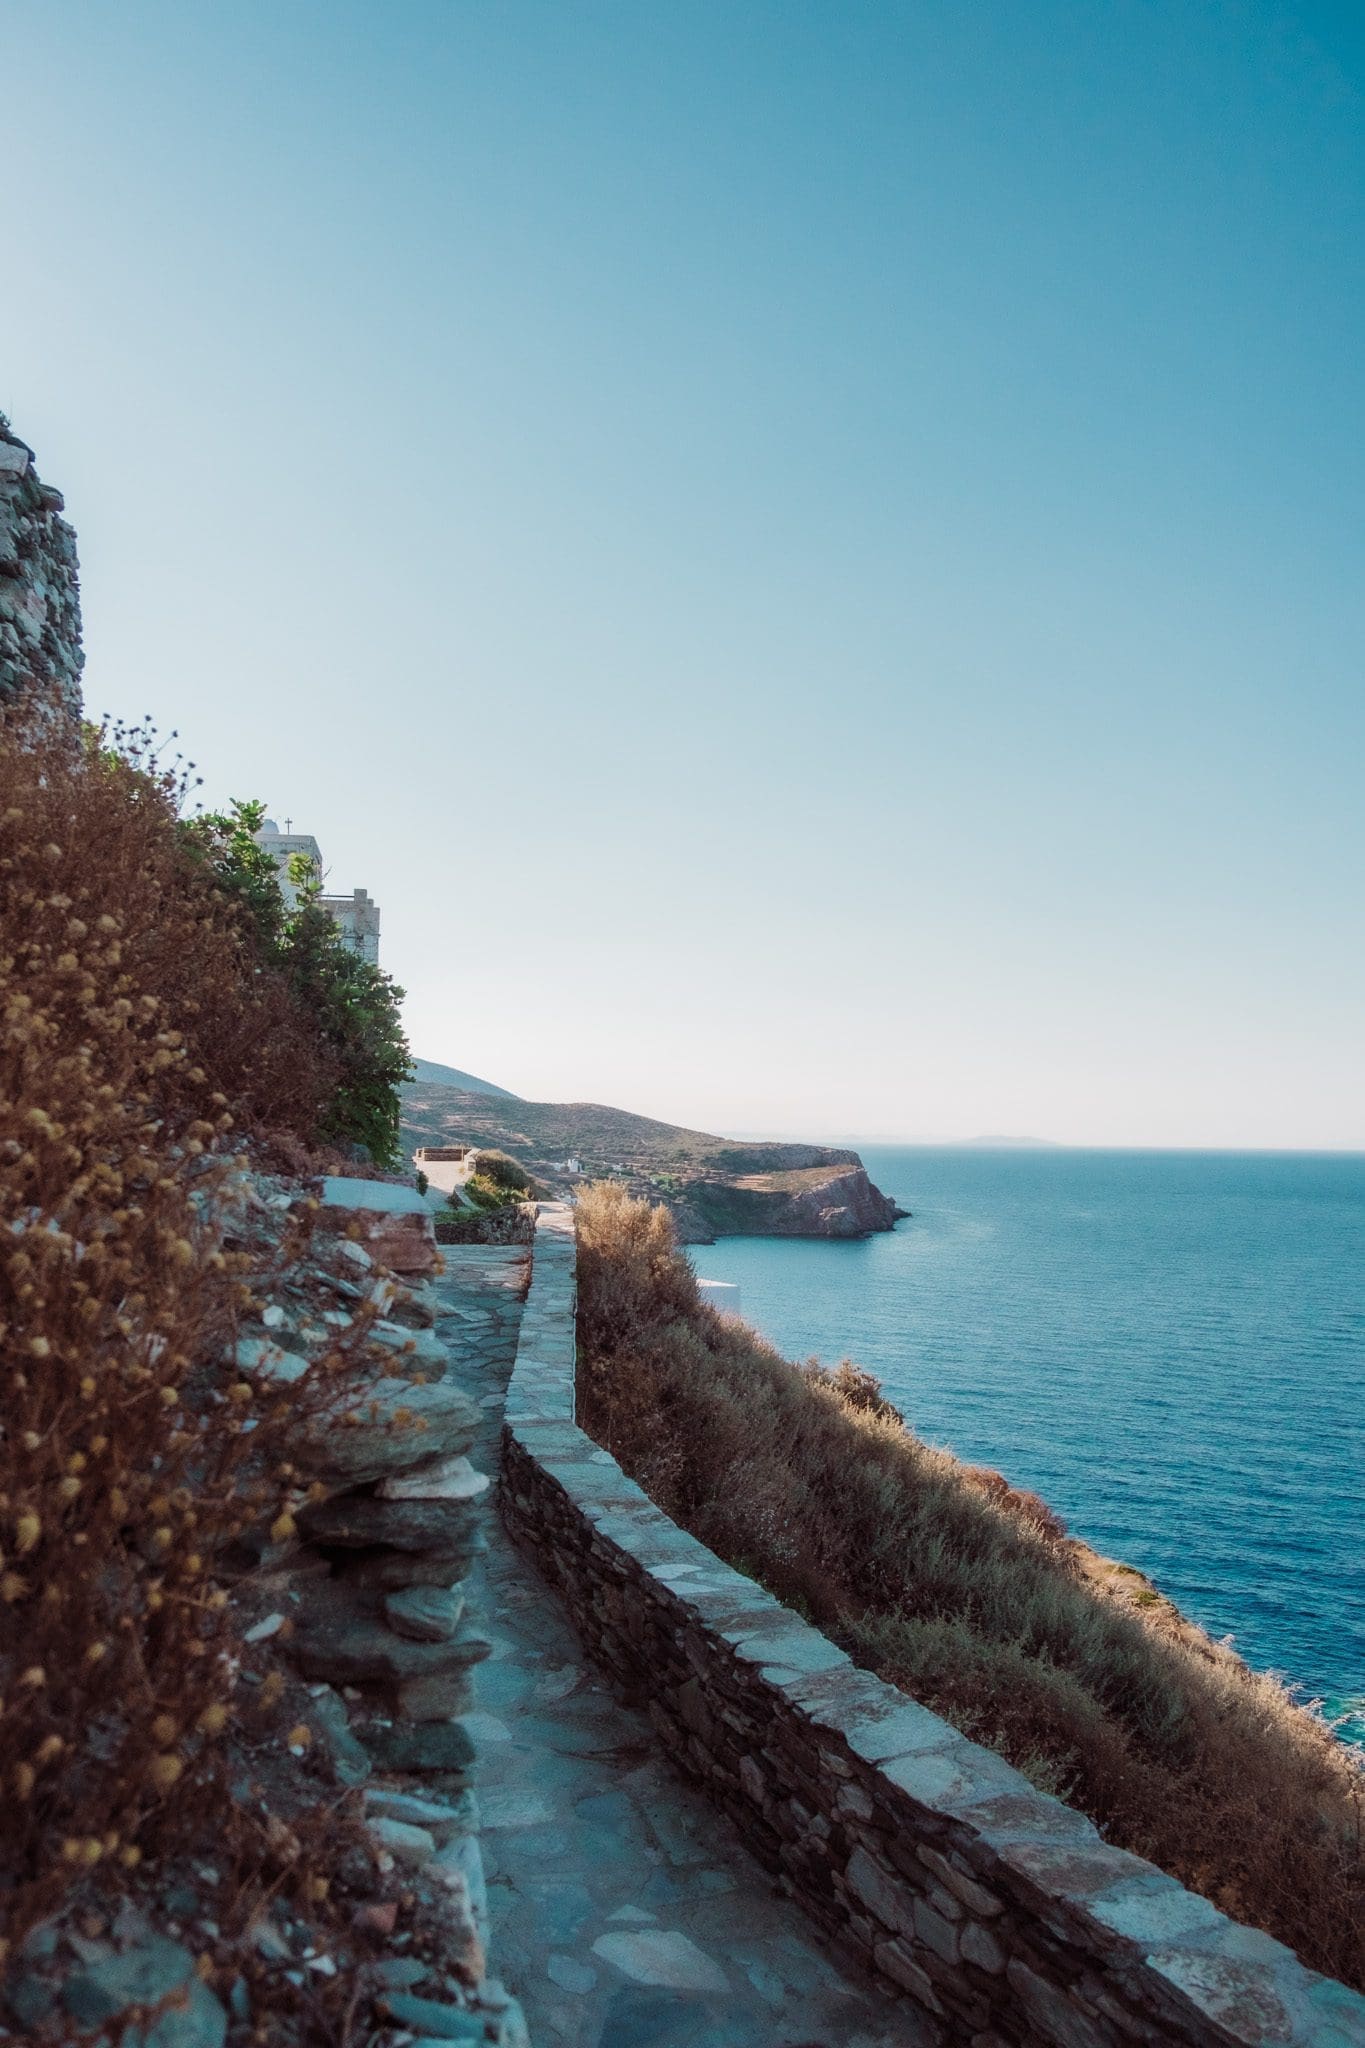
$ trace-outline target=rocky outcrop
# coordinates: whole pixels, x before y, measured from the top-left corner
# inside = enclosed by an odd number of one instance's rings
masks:
[[[739,1177],[706,1177],[684,1183],[674,1209],[683,1242],[707,1242],[724,1235],[763,1235],[849,1239],[889,1230],[906,1212],[874,1186],[861,1163],[846,1165],[819,1165],[792,1172],[750,1174]]]
[[[320,1228],[334,1230],[367,1255],[364,1263],[376,1261],[405,1277],[429,1275],[441,1268],[428,1205],[413,1187],[394,1183],[332,1176],[322,1179],[317,1220]]]
[[[21,716],[42,726],[60,722],[74,725],[81,715],[80,677],[83,665],[76,536],[64,518],[62,494],[39,481],[32,450],[12,433],[0,415],[0,724]]]

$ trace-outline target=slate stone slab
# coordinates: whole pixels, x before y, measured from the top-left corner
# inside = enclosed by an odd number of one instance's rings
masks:
[[[403,1637],[420,1642],[438,1642],[448,1640],[454,1633],[464,1610],[464,1594],[457,1588],[444,1588],[428,1585],[420,1585],[389,1592],[383,1602],[384,1617],[390,1628]]]
[[[300,1531],[309,1540],[341,1548],[389,1547],[412,1552],[434,1551],[447,1552],[464,1547],[478,1525],[481,1511],[466,1501],[439,1499],[385,1499],[371,1495],[347,1493],[305,1507],[298,1516]]]
[[[73,2020],[83,2027],[107,2026],[133,2007],[156,2006],[169,1999],[175,2002],[146,2022],[128,2025],[118,2037],[121,2048],[222,2048],[227,2033],[227,2015],[220,2002],[196,1974],[194,1960],[186,1949],[164,1937],[154,1936],[132,1949],[88,1966],[68,1979],[62,1989],[62,2001]]]
[[[456,1585],[468,1576],[476,1560],[488,1547],[482,1531],[475,1530],[464,1545],[447,1550],[413,1551],[377,1548],[348,1557],[337,1567],[339,1580],[348,1585],[384,1590],[416,1586],[447,1587]]]
[[[462,1670],[429,1675],[409,1680],[397,1689],[395,1703],[397,1712],[406,1719],[418,1723],[442,1722],[468,1711],[473,1701],[473,1689],[468,1671]]]
[[[383,2001],[394,2023],[415,2031],[419,2030],[430,2039],[438,2041],[482,2042],[486,2039],[483,2017],[458,2007],[406,1993],[388,1992]]]
[[[445,1382],[425,1383],[382,1377],[360,1383],[342,1406],[313,1422],[295,1446],[295,1459],[310,1476],[338,1486],[357,1486],[467,1452],[475,1439],[481,1419],[479,1409],[460,1390]]]
[[[489,1656],[492,1646],[488,1638],[467,1630],[444,1642],[416,1642],[397,1637],[382,1618],[378,1597],[332,1579],[310,1587],[297,1613],[295,1631],[288,1649],[303,1675],[337,1684],[396,1683],[433,1674],[463,1670]]]
[[[364,1740],[376,1766],[383,1770],[444,1773],[461,1789],[474,1761],[474,1744],[465,1730],[455,1721],[424,1723],[396,1723],[390,1726],[373,1726],[365,1731]]]
[[[352,1730],[344,1702],[330,1687],[324,1687],[310,1700],[309,1721],[316,1728],[321,1748],[337,1783],[352,1788],[364,1783],[371,1771],[369,1756]]]

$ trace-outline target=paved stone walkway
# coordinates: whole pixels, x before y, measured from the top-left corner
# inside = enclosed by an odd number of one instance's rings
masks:
[[[466,1719],[479,1751],[477,1778],[494,1956],[500,1972],[524,2006],[534,2048],[909,2048],[923,2039],[911,2011],[837,1970],[799,1909],[777,1892],[728,1822],[668,1769],[649,1721],[621,1706],[595,1678],[555,1597],[507,1537],[493,1509],[488,1518],[489,1553],[470,1585],[471,1601],[496,1648],[476,1676],[477,1711]],[[439,1333],[451,1348],[450,1375],[486,1409],[487,1431],[470,1455],[479,1469],[496,1473],[503,1396],[513,1360],[526,1254],[516,1249],[447,1246]]]

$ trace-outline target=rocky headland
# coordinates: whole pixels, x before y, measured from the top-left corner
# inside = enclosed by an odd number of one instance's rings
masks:
[[[722,1236],[755,1235],[848,1239],[889,1230],[906,1212],[874,1185],[856,1151],[795,1143],[733,1141],[595,1103],[535,1103],[418,1079],[402,1089],[404,1149],[464,1143],[505,1152],[525,1167],[547,1194],[568,1195],[585,1181],[608,1177],[670,1210],[683,1243],[709,1243]]]

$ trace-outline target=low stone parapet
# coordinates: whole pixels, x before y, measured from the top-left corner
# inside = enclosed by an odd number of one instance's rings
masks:
[[[1197,2048],[1365,2048],[1365,1998],[1303,1967],[1283,1944],[1229,1919],[1154,1866],[1105,1842],[1094,1825],[901,1692],[855,1666],[836,1646],[670,1521],[575,1422],[575,1251],[572,1210],[551,1203],[539,1207],[532,1277],[505,1414],[501,1508],[510,1530],[560,1592],[587,1647],[627,1698],[647,1711],[671,1759],[732,1817],[748,1845],[848,1958],[858,1960],[915,2005],[916,2037],[989,2048],[1045,2042],[1083,2048],[1178,2042]]]

